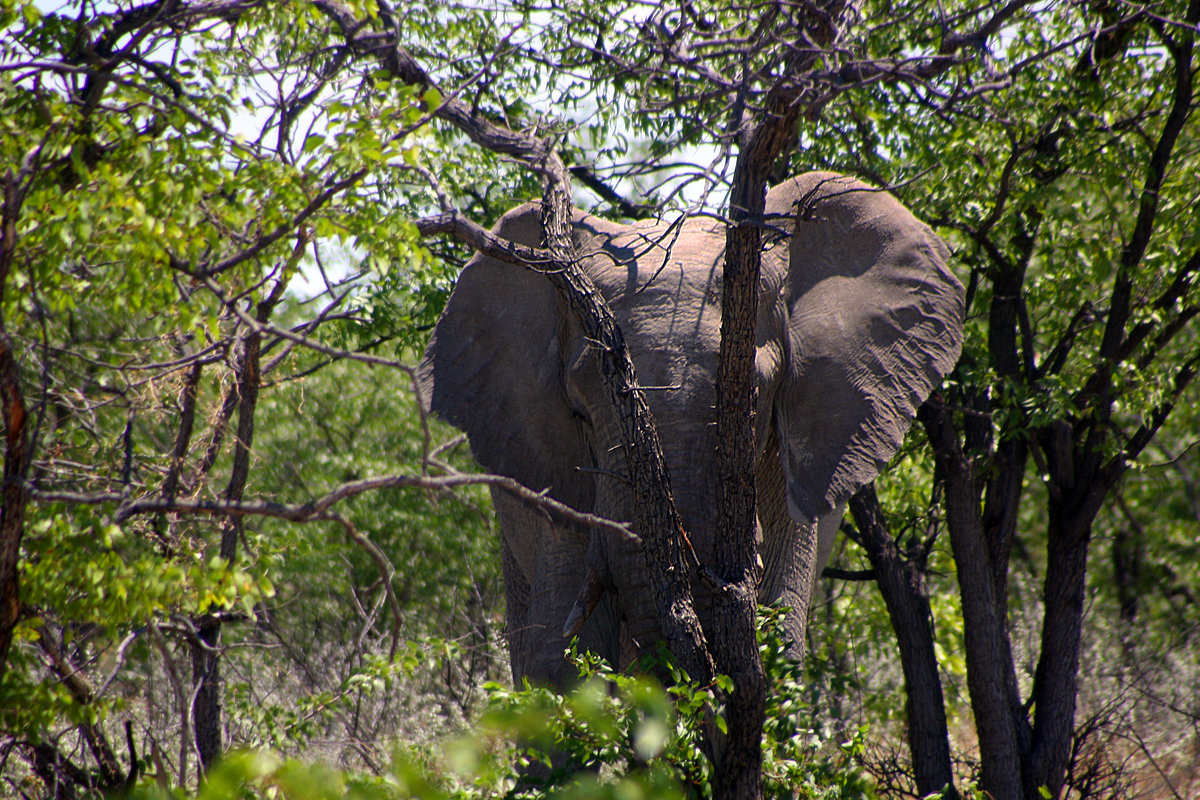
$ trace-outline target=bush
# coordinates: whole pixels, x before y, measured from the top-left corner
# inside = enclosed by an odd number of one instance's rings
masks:
[[[436,745],[398,746],[383,776],[369,776],[284,758],[267,750],[234,752],[213,769],[195,795],[196,800],[263,797],[320,800],[336,798],[418,798],[425,800],[491,798],[673,798],[712,797],[713,766],[705,745],[707,729],[724,729],[720,696],[730,685],[722,677],[714,687],[692,684],[663,653],[644,661],[633,674],[620,674],[597,657],[570,651],[580,682],[567,694],[528,685],[515,690],[488,683],[489,704],[469,735]],[[809,726],[802,667],[786,658],[779,610],[765,610],[760,619],[760,648],[769,685],[764,741],[764,793],[765,797],[834,800],[876,797],[858,762],[865,731],[840,744],[823,741]],[[133,798],[187,797],[152,775],[133,791]],[[665,688],[655,674],[671,678]]]

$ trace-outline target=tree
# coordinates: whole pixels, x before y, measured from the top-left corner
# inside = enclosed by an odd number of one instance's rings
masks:
[[[74,17],[23,4],[4,6],[4,105],[3,350],[6,417],[3,592],[9,600],[1,627],[6,753],[15,744],[52,793],[112,789],[136,778],[139,767],[132,729],[122,759],[102,716],[123,702],[108,691],[119,672],[126,682],[160,653],[159,676],[173,687],[179,717],[178,756],[170,768],[185,783],[192,758],[209,765],[224,749],[221,666],[228,658],[221,631],[263,615],[273,596],[271,548],[244,553],[262,517],[332,523],[376,563],[394,622],[392,652],[401,630],[391,562],[353,522],[330,508],[360,493],[391,485],[441,487],[446,481],[414,472],[337,481],[320,497],[300,491],[298,503],[246,498],[248,485],[267,490],[253,469],[260,394],[338,360],[390,367],[412,339],[412,325],[432,320],[441,272],[430,266],[394,200],[407,190],[401,180],[366,182],[368,170],[405,157],[394,139],[369,135],[379,114],[403,128],[424,119],[414,90],[380,91],[371,74],[345,74],[346,54],[324,50],[331,30],[315,7],[275,8],[268,4],[153,4],[98,11],[83,3]],[[376,276],[391,267],[413,277],[391,291],[344,255],[343,245],[366,230],[380,239],[370,252]],[[285,290],[306,263],[323,286],[309,304],[286,301]],[[61,725],[75,725],[101,770],[87,770]],[[349,115],[347,99],[370,86],[371,103]],[[151,732],[141,748],[161,764],[166,755]],[[116,652],[115,670],[107,677],[92,660]],[[330,255],[350,265],[347,275],[331,273]],[[177,663],[182,648],[193,668]]]
[[[91,710],[103,692],[70,676],[96,677],[84,625],[99,625],[108,641],[152,644],[169,672],[180,646],[192,660],[191,676],[171,675],[182,722],[176,771],[186,777],[192,753],[207,766],[222,752],[222,664],[230,664],[226,640],[271,604],[273,566],[254,542],[277,521],[333,525],[380,573],[381,600],[401,627],[392,558],[356,518],[351,497],[395,487],[437,492],[484,482],[589,525],[607,525],[496,476],[465,474],[443,463],[422,420],[422,449],[402,471],[290,485],[281,500],[257,457],[286,424],[271,396],[311,374],[356,362],[412,382],[407,363],[463,257],[474,249],[515,265],[541,264],[605,354],[609,393],[631,424],[622,433],[670,650],[694,680],[731,675],[730,740],[714,780],[720,797],[759,796],[764,683],[754,632],[753,340],[764,188],[799,168],[837,167],[893,189],[944,231],[969,269],[972,339],[955,378],[924,408],[912,448],[935,478],[918,511],[883,507],[869,490],[853,503],[856,525],[897,628],[908,687],[915,784],[922,795],[954,785],[927,591],[929,554],[946,531],[957,569],[984,790],[999,798],[1063,794],[1069,781],[1088,560],[1095,517],[1193,384],[1197,256],[1192,208],[1195,1],[1134,9],[1102,2],[1074,6],[793,3],[629,5],[601,1],[397,9],[385,2],[160,2],[101,8],[84,1],[48,15],[30,2],[0,5],[6,36],[0,52],[4,197],[0,231],[0,373],[6,436],[0,567],[0,693],[51,697],[40,707],[76,720],[101,775],[93,782],[61,748],[24,737],[34,769],[65,784],[115,786],[131,778]],[[689,562],[652,420],[611,313],[574,263],[566,231],[574,198],[627,217],[702,207],[728,222],[719,405],[724,537],[711,572],[724,588],[715,641],[706,641],[690,605]],[[1044,630],[1032,693],[1022,698],[1009,632],[1010,560],[1036,538],[1021,513],[1033,497],[1045,507]],[[511,197],[540,197],[546,210],[543,247],[525,249],[486,231]],[[895,531],[906,514],[926,533],[900,546]],[[315,280],[307,303],[288,293],[302,271]],[[10,732],[46,724],[46,714],[8,719]],[[73,555],[60,576],[48,568],[65,550]],[[1045,495],[1031,492],[1032,463]]]
[[[842,159],[885,184],[905,181],[894,153],[905,153],[904,171],[934,173],[919,182],[926,190],[908,199],[947,230],[962,260],[971,266],[970,315],[978,330],[953,382],[922,411],[942,499],[931,503],[934,529],[948,532],[957,570],[966,638],[967,675],[980,743],[982,786],[997,797],[1061,796],[1071,777],[1088,564],[1096,516],[1192,386],[1196,365],[1195,224],[1186,197],[1194,180],[1194,43],[1196,4],[1156,7],[1154,12],[1124,14],[1108,4],[1033,12],[1012,27],[1013,44],[975,75],[1005,88],[969,106],[944,105],[915,126],[882,127],[874,122],[881,110],[912,109],[907,119],[922,119],[920,109],[970,85],[973,73],[959,74],[956,84],[909,93],[885,89],[857,96],[829,121],[832,136],[856,143]],[[1030,689],[1023,691],[1009,636],[1011,561],[1035,543],[1042,547],[1041,641]],[[868,547],[879,580],[904,570],[917,579],[903,613],[927,618],[919,582],[931,541],[915,540],[899,564],[894,544],[878,538],[879,547]],[[878,520],[865,496],[854,509],[865,543]],[[940,687],[927,679],[922,700],[910,695],[910,703],[941,708]],[[925,630],[921,663],[930,664],[933,646]],[[967,172],[948,165],[974,164]]]

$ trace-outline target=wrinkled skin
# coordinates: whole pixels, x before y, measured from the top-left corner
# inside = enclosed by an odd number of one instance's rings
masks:
[[[759,600],[791,607],[785,626],[794,643],[802,643],[815,572],[827,556],[847,499],[879,472],[897,451],[918,407],[958,358],[962,336],[963,289],[946,267],[946,246],[889,194],[834,173],[808,173],[769,191],[757,334],[757,480],[763,566]],[[616,520],[634,519],[617,426],[591,347],[548,280],[533,271],[478,256],[466,266],[431,339],[418,375],[423,404],[466,432],[479,464],[574,506]],[[707,217],[631,227],[576,213],[573,239],[583,267],[607,299],[625,336],[659,431],[678,509],[701,559],[710,563],[715,529],[715,400],[724,230]],[[605,589],[579,634],[583,645],[621,666],[661,638],[643,554],[636,545],[609,533],[586,533],[555,525],[542,513],[496,491],[493,498],[501,526],[513,679],[565,685],[563,624],[588,580]],[[529,204],[507,214],[495,227],[498,235],[533,246],[541,239],[539,208]],[[702,582],[692,581],[702,625],[709,627],[711,595]]]

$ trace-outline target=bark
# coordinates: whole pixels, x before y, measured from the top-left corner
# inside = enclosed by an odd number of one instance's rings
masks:
[[[1044,613],[1040,654],[1034,677],[1033,696],[1035,719],[1023,769],[1028,800],[1039,800],[1043,787],[1054,797],[1063,795],[1075,737],[1074,718],[1077,702],[1088,558],[1093,522],[1102,505],[1127,468],[1129,460],[1136,457],[1165,420],[1180,392],[1191,383],[1198,355],[1184,364],[1175,377],[1168,398],[1149,415],[1150,421],[1133,434],[1118,454],[1101,465],[1088,449],[1094,440],[1091,435],[1075,437],[1064,421],[1042,432],[1040,444],[1049,468],[1049,508],[1046,580],[1043,589]]]
[[[635,525],[643,544],[654,587],[656,610],[668,647],[691,678],[705,684],[716,674],[693,603],[689,575],[697,563],[674,504],[668,473],[653,418],[638,381],[624,338],[606,301],[575,261],[571,246],[571,199],[569,173],[557,153],[542,139],[494,124],[457,97],[445,97],[428,113],[456,127],[480,146],[523,163],[540,176],[543,189],[543,229],[547,259],[532,251],[517,262],[543,270],[557,291],[565,298],[587,336],[594,341],[604,383],[618,418],[629,479],[635,494]],[[337,2],[318,0],[313,5],[338,25],[352,49],[375,58],[395,77],[411,85],[434,88],[433,80],[395,38],[397,27],[390,25],[384,42]],[[449,229],[495,245],[495,241],[447,208],[436,225],[419,228],[423,233]],[[391,10],[380,8],[384,23],[390,22]]]
[[[743,223],[728,229],[722,289],[722,326],[717,385],[718,473],[718,525],[714,545],[715,570],[723,584],[713,602],[714,652],[717,669],[733,680],[733,693],[725,705],[729,737],[713,789],[716,797],[753,798],[761,797],[762,741],[766,685],[756,639],[755,620],[757,607],[758,555],[755,473],[755,329],[761,260],[759,228],[745,222],[746,216],[762,214],[765,196],[765,169],[756,174],[748,163],[735,187],[734,208],[744,208]],[[775,160],[765,160],[768,168]]]
[[[179,397],[180,408],[179,417],[179,425],[167,475],[162,486],[162,496],[168,501],[174,501],[182,475],[184,463],[191,442],[196,411],[198,390],[203,370],[203,364],[197,361],[189,370]]]
[[[959,797],[953,783],[953,774],[943,694],[934,647],[931,611],[927,587],[921,565],[905,558],[890,534],[873,483],[859,491],[849,504],[876,577],[877,584],[884,599],[897,639],[905,681],[908,739],[918,796],[924,797],[941,792],[946,799]]]
[[[1128,521],[1128,526],[1120,526],[1114,533],[1110,552],[1119,605],[1119,615],[1122,622],[1131,629],[1137,620],[1139,608],[1139,596],[1142,582],[1141,578],[1145,557],[1145,545],[1148,537],[1144,528],[1119,497],[1118,502]]]
[[[0,679],[5,673],[14,630],[20,617],[18,562],[28,498],[25,482],[30,462],[30,449],[26,408],[20,384],[17,365],[7,333],[0,326],[0,403],[2,403],[5,428],[5,447],[2,496],[0,500]]]
[[[0,316],[0,402],[5,428],[3,483],[0,489],[0,680],[5,674],[14,630],[20,617],[18,561],[28,499],[28,490],[25,483],[31,460],[31,449],[27,410],[12,342]],[[16,176],[10,171],[4,177],[2,207],[0,211],[0,309],[14,260],[16,243],[16,223],[23,198],[20,176]],[[32,156],[27,156],[23,171],[28,168]]]
[[[948,407],[928,401],[919,415],[929,437],[941,479],[945,481],[947,524],[957,570],[962,606],[968,685],[980,748],[981,772],[980,788],[996,800],[1021,800],[1024,796],[1021,772],[1022,761],[1020,704],[1016,689],[1011,649],[1006,626],[1006,614],[995,592],[994,571],[979,504],[980,493],[974,464],[963,453]]]
[[[1017,437],[1013,437],[997,443],[993,467],[987,481],[983,507],[983,527],[987,534],[989,553],[991,560],[993,589],[999,608],[1007,609],[1008,567],[1015,538],[1029,456],[1027,442]]]
[[[576,261],[571,242],[572,210],[569,175],[559,155],[538,141],[543,189],[542,225],[545,245],[555,264],[546,275],[574,313],[586,337],[594,343],[605,388],[618,419],[625,462],[634,496],[635,523],[649,569],[657,617],[670,651],[692,679],[706,685],[717,673],[694,606],[690,576],[697,563],[673,499],[669,475],[656,427],[619,325],[602,295]]]
[[[789,58],[785,75],[768,90],[760,117],[743,129],[733,178],[721,295],[722,321],[716,394],[718,445],[718,525],[714,546],[715,570],[722,583],[713,603],[714,655],[718,670],[732,678],[734,687],[725,707],[729,736],[725,753],[715,777],[714,795],[724,798],[761,798],[762,730],[765,713],[765,680],[755,634],[756,603],[759,574],[757,505],[755,481],[756,331],[762,249],[760,221],[765,209],[766,184],[779,157],[794,138],[805,92],[799,79],[816,60],[817,51],[805,48]],[[796,16],[780,21],[789,34],[827,45],[836,40],[838,22],[847,4],[834,0],[809,9],[789,9]]]
[[[1064,518],[1064,510],[1051,501],[1046,575],[1043,596],[1045,606],[1040,655],[1035,673],[1033,694],[1035,713],[1033,741],[1025,765],[1026,798],[1037,800],[1043,788],[1048,789],[1051,797],[1061,797],[1072,748],[1077,697],[1088,549],[1090,542],[1090,521],[1084,525],[1073,525]]]
[[[209,614],[197,621],[197,636],[192,645],[194,698],[193,705],[193,721],[197,750],[202,770],[210,769],[222,753],[220,654],[221,621],[216,615]],[[249,466],[254,433],[254,419],[260,384],[260,353],[263,335],[260,329],[252,328],[243,339],[243,351],[239,361],[237,391],[238,403],[238,423],[230,478],[222,497],[226,502],[237,503],[242,499],[249,474]],[[239,516],[228,516],[222,524],[219,554],[226,563],[232,563],[236,556],[241,520]],[[265,323],[284,294],[286,283],[281,279],[276,281],[270,294],[258,304],[256,318],[257,323]],[[302,235],[297,245],[295,256],[301,254],[306,241]]]
[[[1026,209],[1022,216],[1024,230],[1017,238],[1019,247],[1016,260],[1003,259],[995,263],[993,298],[988,310],[988,354],[991,365],[1002,380],[1021,385],[1032,380],[1033,367],[1028,360],[1033,355],[1026,350],[1023,357],[1019,332],[1024,300],[1022,291],[1042,215],[1034,209]],[[994,467],[987,481],[983,515],[983,528],[987,537],[994,595],[999,609],[1007,609],[1007,586],[1009,558],[1015,535],[1028,451],[1022,437],[1009,437],[995,443]],[[993,434],[989,425],[982,429],[986,416],[979,416],[974,423],[979,430],[969,432],[965,439],[968,452],[990,440]],[[987,412],[987,401],[979,403],[978,410]]]
[[[195,639],[191,644],[193,670],[192,716],[196,750],[199,760],[198,767],[201,774],[213,766],[222,754],[221,717],[220,698],[221,694],[219,650],[220,644],[220,623],[214,616],[208,615],[197,621]]]

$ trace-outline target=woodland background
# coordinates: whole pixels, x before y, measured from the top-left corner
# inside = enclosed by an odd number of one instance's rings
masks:
[[[488,225],[515,204],[545,194],[549,159],[566,165],[576,205],[615,219],[702,211],[739,224],[728,197],[754,157],[762,183],[811,168],[844,171],[889,188],[948,241],[968,296],[967,340],[959,367],[927,405],[890,472],[857,497],[814,609],[804,671],[785,664],[765,613],[760,648],[769,679],[761,786],[772,797],[924,796],[1187,798],[1200,796],[1200,396],[1193,381],[1200,357],[1200,155],[1194,50],[1200,1],[747,3],[564,1],[494,4],[228,0],[0,2],[0,392],[6,433],[0,531],[0,794],[73,799],[126,790],[142,796],[493,797],[512,792],[580,797],[705,795],[712,773],[697,739],[728,687],[680,684],[669,690],[580,658],[584,689],[568,698],[508,686],[497,541],[486,485],[453,432],[418,411],[411,371],[458,271]],[[532,746],[573,746],[594,771],[542,788],[513,788],[513,735]],[[754,132],[784,120],[774,152],[753,152]]]

